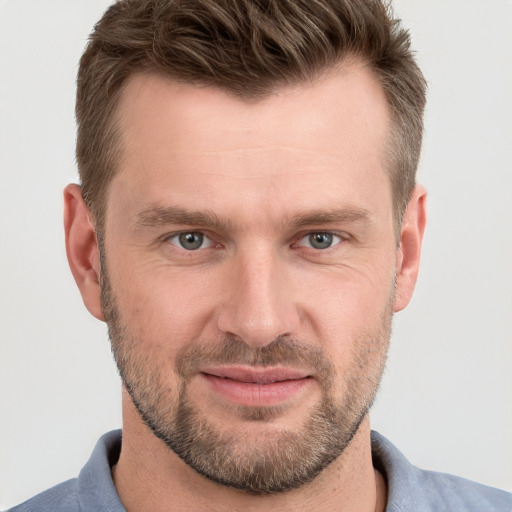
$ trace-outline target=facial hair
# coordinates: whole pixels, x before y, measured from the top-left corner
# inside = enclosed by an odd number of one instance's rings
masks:
[[[334,460],[341,456],[350,443],[374,401],[384,368],[391,329],[393,291],[377,326],[354,341],[353,365],[347,375],[337,376],[334,366],[322,349],[286,336],[280,336],[264,347],[251,348],[240,340],[230,336],[207,343],[191,343],[180,350],[171,369],[142,348],[143,342],[134,336],[126,319],[119,309],[102,260],[102,305],[114,356],[124,385],[142,419],[152,432],[195,471],[216,483],[256,495],[285,492],[298,488],[311,481]],[[248,426],[239,430],[219,429],[189,398],[189,388],[192,377],[204,366],[217,365],[277,366],[311,370],[321,388],[321,399],[298,430],[270,429],[255,435],[250,423],[272,423],[281,413],[280,406],[260,407],[236,406],[236,413]],[[178,385],[173,390],[165,379],[172,370],[177,377]],[[344,385],[338,384],[341,377]]]

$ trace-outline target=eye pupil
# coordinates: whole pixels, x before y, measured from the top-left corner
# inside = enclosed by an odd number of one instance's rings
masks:
[[[192,233],[183,233],[179,235],[179,242],[181,246],[185,249],[189,250],[193,250],[197,249],[201,247],[203,243],[203,235],[200,233],[196,233],[190,232]]]
[[[309,236],[309,241],[312,247],[319,249],[324,249],[328,248],[332,245],[333,239],[333,235],[329,233],[315,233],[310,235]]]

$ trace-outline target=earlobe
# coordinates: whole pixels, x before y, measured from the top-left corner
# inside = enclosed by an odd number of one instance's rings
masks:
[[[64,221],[66,248],[67,256],[71,271],[79,289],[84,303],[91,314],[100,320],[104,320],[101,304],[101,292],[99,282],[101,268],[100,263],[100,256],[95,227],[91,219],[90,213],[82,197],[81,189],[78,185],[70,184],[64,189]]]
[[[396,268],[396,287],[394,307],[394,311],[397,312],[405,308],[410,301],[413,293],[418,275],[422,243],[427,218],[426,209],[426,190],[418,184],[415,188],[404,215],[401,228],[400,241],[399,248],[397,249]]]

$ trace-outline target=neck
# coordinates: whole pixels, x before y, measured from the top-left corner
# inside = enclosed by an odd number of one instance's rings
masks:
[[[264,512],[268,510],[292,511],[323,511],[364,512],[385,511],[386,487],[383,477],[372,467],[369,419],[365,418],[352,441],[342,455],[325,469],[311,482],[299,488],[285,493],[256,496],[217,484],[197,473],[186,464],[147,428],[134,408],[130,399],[123,396],[123,438],[120,459],[112,471],[115,486],[122,502],[128,512],[167,511],[240,510]]]

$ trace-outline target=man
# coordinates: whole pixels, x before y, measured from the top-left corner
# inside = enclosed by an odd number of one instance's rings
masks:
[[[89,312],[108,324],[112,347],[123,381],[123,436],[116,432],[103,437],[80,476],[35,498],[16,510],[322,510],[510,510],[512,500],[509,494],[452,477],[420,471],[410,466],[390,443],[370,430],[368,416],[385,363],[392,313],[406,307],[415,285],[425,220],[425,191],[414,183],[421,141],[425,80],[411,57],[407,34],[392,20],[384,6],[374,1],[275,2],[198,0],[194,2],[126,1],[113,5],[97,26],[80,65],[77,100],[78,139],[76,147],[82,186],[71,185],[65,191],[67,252],[71,268]]]

